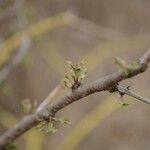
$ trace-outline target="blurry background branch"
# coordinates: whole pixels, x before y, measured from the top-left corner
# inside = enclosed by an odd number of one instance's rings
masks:
[[[76,91],[69,93],[66,95],[62,97],[61,97],[55,102],[49,105],[47,105],[43,108],[28,116],[24,117],[21,121],[17,123],[17,125],[9,130],[1,136],[0,141],[0,148],[4,147],[5,146],[9,143],[13,141],[18,137],[31,128],[35,125],[39,123],[41,119],[46,119],[50,117],[52,117],[60,110],[70,104],[80,99],[96,92],[99,92],[105,90],[110,90],[111,87],[115,84],[125,79],[130,78],[146,70],[150,61],[150,50],[148,50],[139,60],[139,66],[136,68],[129,71],[131,72],[127,75],[123,72],[117,72],[107,76],[102,79],[99,80],[88,85],[77,89]]]
[[[19,65],[25,56],[26,56],[30,49],[29,47],[30,45],[30,39],[29,41],[28,37],[24,37],[24,39],[22,39],[22,43],[20,48],[15,55],[15,56],[12,57],[9,63],[0,70],[0,84],[5,80],[6,80],[8,76],[13,70],[13,69]]]
[[[77,16],[76,22],[75,20],[74,24],[72,24],[72,27],[76,29],[76,28],[81,32],[86,33],[87,35],[99,38],[102,38],[113,41],[117,41],[125,36],[125,34],[121,33],[110,28],[101,26],[96,24],[96,23],[90,21],[82,18],[82,19],[78,17]]]
[[[19,48],[14,56],[13,55],[12,57],[10,53],[10,60],[9,59],[7,63],[4,67],[1,63],[0,66],[1,68],[1,64],[3,66],[0,71],[0,84],[5,80],[6,80],[8,76],[12,71],[13,69],[19,65],[25,56],[26,56],[30,49],[30,41],[29,37],[25,34],[24,34],[21,42],[20,43],[20,48]],[[26,24],[27,21],[25,16],[23,12],[22,13],[24,2],[24,0],[15,0],[13,6],[9,7],[7,11],[7,8],[4,13],[4,14],[0,15],[4,17],[10,16],[10,14],[15,14],[15,15],[17,18],[18,29],[21,30],[23,30],[25,28]],[[7,49],[2,49],[4,48],[0,49],[1,54],[2,53],[6,53],[7,51]],[[13,8],[14,12],[11,12],[11,8]],[[7,14],[8,12],[8,16]],[[0,19],[1,21],[1,17]]]
[[[22,31],[19,32],[14,35],[6,41],[2,43],[1,42],[0,49],[0,83],[2,83],[8,76],[11,71],[18,65],[19,65],[22,60],[26,55],[30,49],[30,38],[32,37],[38,36],[48,31],[48,30],[52,30],[61,26],[72,22],[73,20],[69,13],[66,13],[55,16],[46,20],[40,22],[25,29],[25,26],[26,20],[24,15],[18,11],[15,12],[17,12],[18,24]],[[19,1],[16,0],[16,9],[18,8],[21,12],[22,8],[23,2]],[[17,49],[19,45],[21,45],[19,50],[16,51],[16,47]],[[16,53],[15,56],[14,55],[13,57],[14,53]]]
[[[21,61],[26,55],[30,50],[31,37],[37,36],[51,29],[51,27],[53,28],[52,22],[55,23],[54,28],[58,26],[66,22],[66,24],[70,22],[71,24],[72,20],[73,19],[70,20],[71,17],[76,18],[76,23],[75,21],[73,25],[72,23],[72,27],[77,28],[79,27],[79,31],[80,30],[89,34],[96,35],[101,38],[103,37],[101,36],[106,36],[106,38],[112,38],[111,35],[113,35],[113,39],[115,39],[119,37],[122,37],[122,34],[113,30],[105,28],[104,27],[100,28],[93,23],[91,23],[87,20],[78,18],[74,16],[73,15],[69,17],[70,13],[65,13],[59,16],[54,17],[53,16],[54,20],[50,18],[50,20],[45,20],[40,23],[33,25],[30,27],[25,28],[26,24],[26,19],[25,15],[21,12],[23,4],[24,4],[23,0],[21,1],[16,0],[12,6],[8,8],[16,11],[12,12],[14,13],[7,11],[9,10],[4,10],[8,13],[13,14],[17,16],[18,23],[19,29],[20,27],[21,32],[17,33],[5,42],[1,43],[0,50],[1,57],[0,62],[0,69],[1,67],[0,74],[0,83],[2,83],[8,76],[15,67],[20,64]],[[20,50],[15,51],[17,50],[15,49],[20,46]],[[116,38],[114,38],[114,33],[116,36]],[[41,33],[38,33],[40,29]],[[97,33],[101,31],[101,34]],[[66,18],[67,20],[64,19]],[[13,54],[16,53],[15,55]]]

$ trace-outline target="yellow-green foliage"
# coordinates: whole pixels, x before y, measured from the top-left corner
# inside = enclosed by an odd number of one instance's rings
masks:
[[[81,82],[85,77],[87,72],[86,63],[87,62],[82,61],[82,62],[77,64],[73,64],[71,61],[67,61],[68,67],[69,65],[69,69],[68,71],[65,75],[64,79],[63,80],[65,86],[69,88],[74,88],[76,85],[76,89],[79,85],[80,87]]]
[[[97,45],[92,49],[91,49],[89,53],[87,53],[84,57],[83,55],[83,60],[88,60],[88,64],[87,65],[89,72],[89,73],[95,69],[98,66],[104,63],[103,62],[103,61],[110,58],[110,59],[116,56],[117,54],[118,53],[122,51],[128,52],[131,51],[141,51],[141,49],[145,49],[145,48],[149,47],[150,40],[149,39],[150,37],[146,35],[137,35],[135,36],[130,36],[123,38],[122,38],[116,42],[108,41]]]
[[[32,38],[39,36],[42,34],[55,29],[64,25],[66,25],[70,23],[74,20],[74,16],[71,16],[70,13],[66,13],[68,12],[60,14],[59,14],[55,16],[49,18],[41,21],[28,27],[24,30],[20,32],[17,33],[4,42],[0,45],[0,68],[1,68],[6,64],[7,64],[10,59],[11,59],[12,55],[16,53],[16,49],[21,45],[22,41],[22,39],[26,36],[28,36]]]
[[[136,62],[132,63],[133,64],[128,64],[122,59],[118,57],[115,58],[115,63],[118,65],[120,70],[123,71],[123,72],[126,76],[131,75],[129,74],[133,72],[131,71],[138,69],[140,66],[140,64]]]

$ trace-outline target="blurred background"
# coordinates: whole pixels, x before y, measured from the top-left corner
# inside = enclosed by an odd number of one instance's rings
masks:
[[[66,71],[66,59],[75,62],[87,61],[88,74],[83,84],[87,84],[115,71],[116,67],[114,63],[114,58],[118,56],[129,62],[136,60],[139,57],[150,47],[150,1],[148,0],[91,0],[4,0],[0,0],[0,135],[10,128],[20,119],[26,114],[23,110],[22,104],[25,100],[34,103],[40,104],[47,96],[61,81]],[[71,121],[71,125],[67,125],[57,124],[55,125],[58,130],[55,134],[49,134],[38,131],[34,128],[15,141],[19,150],[107,150],[150,150],[150,107],[139,102],[125,95],[124,100],[130,104],[128,108],[122,108],[118,101],[119,95],[106,92],[101,92],[87,97],[70,105],[58,113],[57,116],[63,116]],[[127,86],[131,84],[131,89],[137,93],[148,98],[150,97],[150,79],[150,69],[144,73],[123,82],[121,84]],[[58,93],[52,101],[55,101],[57,97],[63,95],[67,89]]]

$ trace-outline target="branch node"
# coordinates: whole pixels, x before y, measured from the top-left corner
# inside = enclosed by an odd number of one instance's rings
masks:
[[[81,86],[81,82],[85,77],[87,73],[87,69],[85,65],[87,64],[87,63],[83,61],[80,63],[75,64],[70,61],[67,61],[68,67],[69,65],[69,69],[68,71],[65,75],[64,80],[63,78],[63,82],[65,86],[65,87],[73,89],[71,90],[73,91],[77,89],[77,88]]]
[[[120,84],[116,83],[115,84],[107,89],[110,93],[117,92],[118,90],[117,86]]]

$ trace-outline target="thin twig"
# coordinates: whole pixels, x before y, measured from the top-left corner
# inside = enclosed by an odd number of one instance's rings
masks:
[[[143,97],[135,93],[129,89],[125,87],[118,85],[117,88],[120,93],[125,94],[134,98],[145,103],[150,105],[150,100]]]
[[[28,36],[24,34],[24,37],[23,35],[22,40],[20,44],[21,45],[16,54],[16,55],[11,58],[10,62],[3,67],[0,71],[0,84],[6,80],[11,72],[20,64],[23,59],[27,54],[30,50],[31,41],[29,37]],[[25,27],[27,21],[25,16],[22,12],[22,8],[24,3],[24,0],[15,0],[14,5],[13,3],[13,8],[15,8],[15,14],[17,17],[17,21],[18,25],[21,30]]]
[[[50,102],[52,99],[63,87],[61,84],[58,84],[50,93],[46,99],[42,102],[36,110],[37,113],[44,109]]]
[[[47,119],[50,117],[52,117],[60,110],[72,103],[96,92],[105,91],[103,90],[108,90],[115,84],[125,79],[130,78],[139,74],[140,73],[144,72],[147,68],[150,61],[150,50],[148,50],[139,60],[139,67],[135,69],[132,70],[128,76],[126,75],[122,72],[116,72],[105,77],[97,81],[85,86],[80,87],[76,90],[74,92],[70,92],[64,96],[59,98],[55,101],[45,106],[45,104],[42,110],[41,108],[39,112],[35,111],[33,114],[26,116],[21,120],[13,127],[4,133],[0,138],[0,149],[4,148],[5,146],[13,141],[23,134],[25,132],[31,128],[39,123],[41,119]]]
[[[16,54],[9,63],[10,64],[8,64],[5,66],[4,67],[1,71],[0,69],[0,84],[6,80],[9,75],[14,69],[15,68],[19,65],[23,58],[26,56],[30,49],[29,48],[30,44],[30,40],[28,38],[24,37],[22,44],[20,48]]]

